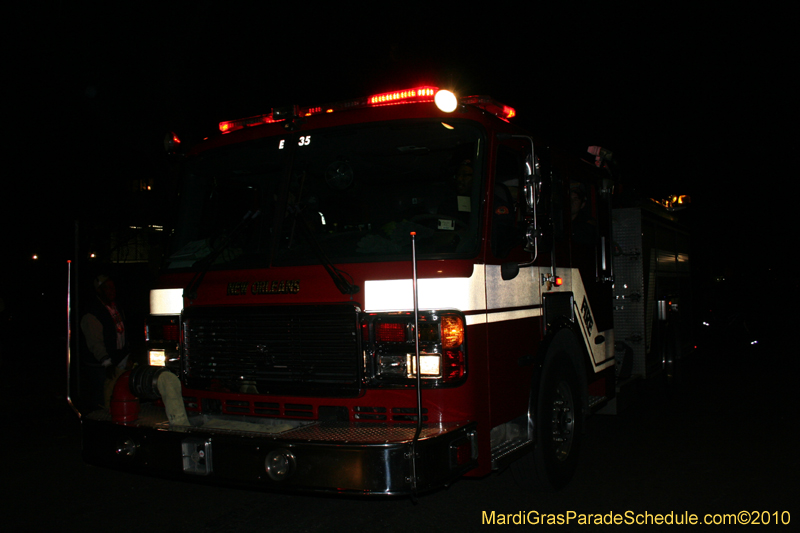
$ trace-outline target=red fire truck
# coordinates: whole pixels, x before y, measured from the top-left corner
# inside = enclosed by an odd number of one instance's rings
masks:
[[[665,208],[612,210],[614,187],[607,150],[592,147],[587,162],[550,149],[510,122],[516,111],[485,96],[459,97],[434,87],[421,87],[321,106],[276,108],[268,114],[219,124],[221,133],[181,152],[183,174],[172,244],[156,289],[151,291],[146,336],[149,365],[141,365],[118,381],[110,410],[82,414],[83,454],[87,462],[125,470],[278,490],[386,495],[409,494],[445,485],[462,476],[483,476],[511,465],[522,483],[535,479],[545,487],[560,488],[573,477],[587,415],[602,408],[613,410],[623,383],[669,369],[679,353],[678,299],[688,284],[688,241]]]

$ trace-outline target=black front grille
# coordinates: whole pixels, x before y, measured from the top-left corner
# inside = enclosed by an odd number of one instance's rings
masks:
[[[326,306],[240,307],[191,308],[185,311],[183,322],[184,341],[183,370],[186,386],[192,389],[226,391],[240,393],[306,395],[321,396],[356,396],[361,382],[357,309],[353,306],[330,305]]]

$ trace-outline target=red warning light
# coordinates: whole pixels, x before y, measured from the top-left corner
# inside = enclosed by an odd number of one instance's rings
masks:
[[[404,342],[406,339],[406,325],[403,323],[380,323],[377,328],[377,340],[381,342]]]
[[[421,87],[385,93],[370,96],[367,100],[368,104],[373,105],[384,105],[400,103],[421,102],[433,101],[435,95],[438,90],[438,87],[425,86]]]

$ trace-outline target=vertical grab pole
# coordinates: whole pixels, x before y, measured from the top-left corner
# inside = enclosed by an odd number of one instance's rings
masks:
[[[416,255],[415,242],[416,232],[411,232],[412,260],[412,283],[414,314],[415,359],[416,377],[417,411],[417,421],[415,434],[412,443],[412,459],[411,463],[412,467],[412,491],[416,494],[417,484],[416,461],[416,448],[422,427],[421,375],[419,337],[419,317]]]
[[[72,341],[73,325],[75,329],[76,336],[80,336],[77,332],[79,325],[73,323],[73,308],[80,310],[79,294],[80,290],[72,291],[73,286],[72,283],[73,272],[76,280],[79,278],[79,262],[77,261],[80,256],[79,223],[76,219],[74,226],[74,260],[68,260],[67,314],[67,402],[80,419],[82,415],[80,410],[73,400],[72,395],[72,374],[73,354],[71,350],[73,346]],[[81,385],[81,375],[80,368],[78,365],[75,377],[75,388],[78,397],[80,397]],[[80,363],[80,343],[79,341],[74,344],[76,362]]]
[[[67,260],[67,280],[68,284],[67,289],[67,344],[66,348],[67,354],[66,368],[67,378],[67,383],[66,398],[69,405],[80,419],[81,414],[74,403],[71,396],[71,367],[72,363],[71,358],[72,326],[72,316],[71,311],[72,307],[71,296],[71,290],[72,284],[71,280],[72,268],[72,264],[71,260]]]

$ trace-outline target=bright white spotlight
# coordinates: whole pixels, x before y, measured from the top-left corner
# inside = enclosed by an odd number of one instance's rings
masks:
[[[435,95],[434,99],[435,103],[439,109],[443,111],[448,113],[452,112],[457,108],[458,102],[456,96],[452,92],[445,90],[439,90]]]

